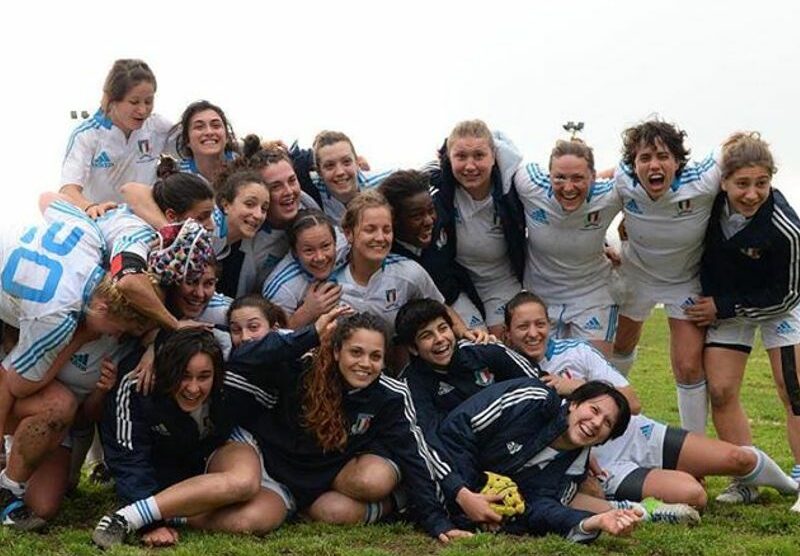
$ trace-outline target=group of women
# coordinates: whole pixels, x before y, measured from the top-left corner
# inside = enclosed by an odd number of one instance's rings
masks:
[[[787,434],[795,461],[800,463],[800,390],[796,363],[800,341],[800,220],[771,182],[776,169],[769,147],[756,133],[735,133],[702,162],[690,162],[683,131],[663,121],[647,121],[624,131],[622,160],[616,170],[596,171],[592,150],[579,140],[558,141],[546,165],[525,162],[509,139],[477,119],[457,124],[433,161],[416,170],[373,172],[343,132],[322,131],[308,150],[251,135],[239,142],[222,108],[203,100],[189,105],[175,126],[152,112],[157,79],[141,60],[117,60],[107,76],[100,109],[69,137],[59,192],[41,196],[42,223],[2,237],[3,366],[0,381],[0,420],[6,436],[6,466],[0,474],[1,522],[22,529],[39,529],[57,512],[66,491],[74,487],[96,423],[121,507],[98,522],[91,539],[101,547],[116,545],[137,532],[148,545],[174,545],[182,527],[266,534],[294,516],[330,523],[373,523],[393,513],[413,521],[442,542],[470,535],[477,528],[529,534],[557,533],[580,543],[602,533],[627,534],[643,519],[696,522],[707,501],[702,477],[721,474],[734,479],[719,501],[753,502],[762,484],[795,494],[800,465],[787,474],[753,443],[739,392],[755,329],[760,328],[787,419]],[[657,302],[667,311],[682,428],[657,422],[641,414],[643,404],[627,379],[644,322]],[[493,491],[487,472],[506,476],[524,504],[520,505]],[[623,215],[621,253],[606,245],[607,230],[619,213]],[[709,398],[718,440],[704,436]]]

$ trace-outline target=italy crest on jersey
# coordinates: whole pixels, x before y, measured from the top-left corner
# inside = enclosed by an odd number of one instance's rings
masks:
[[[151,154],[151,147],[149,139],[142,139],[137,142],[137,144],[140,155],[138,162],[149,162],[155,159]]]
[[[758,248],[743,248],[739,251],[746,256],[752,259],[757,260],[761,258],[761,250]]]
[[[391,306],[395,304],[397,299],[397,294],[396,289],[392,288],[385,291],[385,298],[388,306]]]
[[[375,416],[371,414],[359,413],[356,419],[352,425],[350,431],[350,435],[357,435],[365,433],[368,429],[371,423],[371,419]]]
[[[690,214],[694,211],[691,204],[691,199],[685,199],[677,203],[677,216],[682,216]]]
[[[475,371],[474,375],[476,384],[482,387],[488,386],[494,383],[494,374],[490,372],[488,368],[479,371]]]
[[[600,215],[599,211],[592,211],[586,215],[585,223],[583,227],[586,229],[598,228],[600,224]]]

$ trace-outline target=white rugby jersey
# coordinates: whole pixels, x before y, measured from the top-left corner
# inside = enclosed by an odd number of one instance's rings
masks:
[[[512,268],[508,252],[508,247],[500,220],[491,194],[481,201],[474,201],[462,187],[456,187],[454,199],[456,240],[457,250],[456,261],[467,269],[474,284],[483,300],[487,297],[486,292],[492,289],[498,284],[515,284],[518,291],[519,286]]]
[[[150,243],[158,237],[156,231],[148,224],[133,213],[127,205],[123,204],[113,209],[106,211],[104,215],[92,221],[99,231],[105,242],[104,254],[106,263],[121,253],[130,253],[136,255],[146,262],[150,249]],[[49,214],[71,214],[78,218],[87,219],[86,215],[71,203],[61,200],[51,202]]]
[[[215,292],[204,309],[202,313],[198,316],[196,320],[222,326],[227,326],[227,315],[229,308],[233,301],[233,299],[219,292]]]
[[[587,342],[582,340],[549,338],[548,343],[544,356],[538,363],[541,369],[551,374],[587,381],[596,380],[606,381],[616,388],[629,386],[629,382],[592,346]]]
[[[365,287],[355,282],[350,271],[349,265],[345,265],[331,275],[331,280],[342,286],[341,303],[349,305],[357,312],[369,312],[383,320],[393,335],[395,317],[400,307],[410,300],[429,298],[444,303],[444,298],[429,275],[418,263],[396,254],[389,254],[380,269],[373,274]]]
[[[97,203],[108,201],[120,203],[125,201],[119,191],[122,185],[128,182],[136,182],[152,185],[156,178],[156,169],[160,155],[165,148],[172,125],[159,114],[151,114],[140,129],[132,131],[129,138],[99,109],[93,116],[79,125],[70,136],[62,166],[61,185],[76,184],[83,188],[83,194],[89,201]]]
[[[45,223],[27,228],[20,234],[2,234],[0,241],[0,315],[2,321],[20,330],[19,342],[2,363],[6,369],[14,368],[24,378],[35,381],[40,380],[55,359],[56,355],[68,344],[76,328],[82,312],[88,303],[94,289],[105,274],[103,266],[104,241],[95,224],[81,213],[80,217],[67,213],[59,213],[50,206],[45,212]]]
[[[555,198],[549,174],[537,164],[531,163],[520,169],[515,176],[515,187],[524,208],[528,235],[524,281],[524,288],[537,294],[548,304],[577,304],[588,307],[614,304],[608,288],[611,277],[611,265],[604,253],[605,234],[614,217],[623,206],[611,180],[596,181],[591,185],[585,203],[573,212],[565,212]]]
[[[292,316],[303,302],[308,288],[317,281],[302,265],[295,255],[290,251],[276,267],[264,282],[261,295],[282,308],[288,317]],[[336,229],[336,257],[332,271],[332,275],[347,263],[349,252],[349,246],[345,237]]]
[[[314,185],[319,192],[322,203],[322,211],[339,226],[346,209],[346,205],[334,197],[321,177],[316,173],[312,171],[311,176]],[[356,177],[358,191],[360,192],[376,187],[386,179],[394,170],[378,172],[365,172],[358,170]]]
[[[116,365],[136,347],[138,340],[134,339],[120,343],[117,337],[104,335],[99,338],[80,347],[64,365],[56,377],[77,397],[79,402],[83,401],[94,389],[101,374],[101,366],[104,359],[108,358]]]
[[[654,202],[635,176],[631,168],[621,164],[615,172],[615,186],[622,200],[628,241],[623,243],[621,272],[637,281],[656,287],[683,284],[696,279],[698,275],[704,237],[714,199],[719,190],[721,176],[718,162],[721,151],[717,150],[700,162],[689,162],[662,197]]]

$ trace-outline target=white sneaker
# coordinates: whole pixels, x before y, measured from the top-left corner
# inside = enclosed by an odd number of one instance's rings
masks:
[[[701,517],[698,511],[689,505],[680,503],[672,504],[668,504],[664,503],[649,512],[650,517],[650,521],[675,524],[698,525],[701,521]]]
[[[718,495],[715,500],[718,502],[729,504],[751,504],[756,502],[760,495],[758,487],[748,486],[736,481],[732,481],[723,492]]]
[[[800,496],[799,494],[798,499],[795,503],[790,509],[790,511],[796,512],[800,513]]]

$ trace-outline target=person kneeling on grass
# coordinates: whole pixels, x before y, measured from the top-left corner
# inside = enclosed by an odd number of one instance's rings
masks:
[[[576,542],[591,542],[603,531],[616,535],[628,535],[643,517],[641,509],[613,509],[596,513],[573,508],[569,505],[586,473],[590,448],[623,433],[630,419],[630,409],[626,398],[610,385],[600,382],[590,382],[577,389],[563,403],[554,390],[534,377],[505,381],[488,387],[457,407],[443,421],[439,431],[462,486],[474,492],[480,490],[487,471],[506,476],[516,483],[525,505],[525,512],[503,523],[502,530],[517,534],[543,535],[554,532]]]
[[[146,395],[136,390],[136,373],[128,373],[108,400],[101,431],[107,463],[114,477],[118,496],[128,504],[100,520],[93,533],[92,542],[104,548],[122,543],[129,533],[145,529],[142,539],[145,544],[160,546],[176,544],[179,535],[173,526],[183,522],[197,528],[235,532],[263,533],[279,527],[286,515],[277,493],[261,486],[261,461],[250,445],[237,439],[228,391],[237,385],[227,379],[221,350],[212,333],[204,330],[188,329],[178,331],[166,339],[158,351],[155,362],[156,381],[153,394]]]

